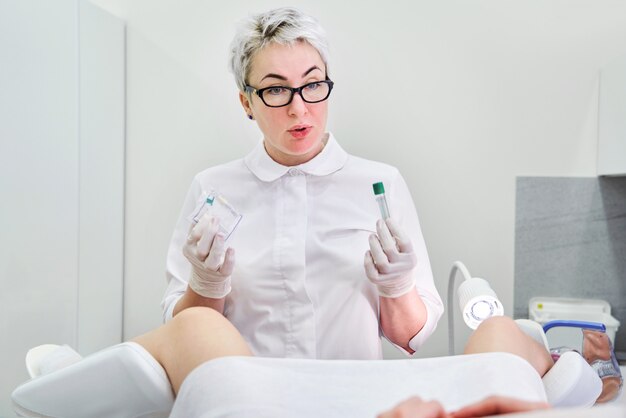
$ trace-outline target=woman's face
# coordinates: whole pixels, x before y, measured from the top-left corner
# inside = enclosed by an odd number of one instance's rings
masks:
[[[295,94],[291,103],[285,106],[274,108],[266,106],[257,94],[252,94],[250,102],[245,94],[240,93],[240,99],[247,113],[253,116],[264,136],[264,145],[270,157],[282,165],[291,166],[307,162],[322,150],[327,118],[328,101],[313,103],[304,102],[299,94]],[[252,61],[248,84],[256,89],[276,86],[299,87],[305,84],[326,79],[326,71],[324,63],[316,49],[306,42],[298,42],[291,46],[271,43],[256,54]]]

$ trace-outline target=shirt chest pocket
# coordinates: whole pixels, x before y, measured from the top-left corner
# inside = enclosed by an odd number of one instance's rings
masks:
[[[372,234],[376,234],[375,225],[374,223],[370,224],[361,223],[363,224],[358,224],[348,225],[340,227],[334,228],[329,229],[322,234],[322,238],[325,240],[342,240],[347,238],[350,239],[360,237],[368,237]]]
[[[347,257],[351,263],[357,262],[360,264],[365,251],[369,249],[369,236],[376,233],[373,222],[371,225],[363,223],[353,223],[341,227],[329,229],[320,235],[320,246],[328,252],[332,252],[335,257],[341,254],[343,258]]]

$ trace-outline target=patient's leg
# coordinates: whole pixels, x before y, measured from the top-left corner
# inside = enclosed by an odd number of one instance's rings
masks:
[[[193,369],[206,361],[220,357],[231,356],[248,356],[252,355],[245,341],[235,327],[217,311],[204,307],[193,307],[180,312],[171,320],[162,326],[132,340],[145,348],[166,370],[174,391],[177,394],[182,382]]]
[[[465,354],[492,352],[506,352],[515,354],[527,360],[538,372],[542,376],[553,366],[554,362],[545,347],[529,336],[524,333],[511,318],[501,316],[490,318],[482,322],[470,337],[464,351]]]

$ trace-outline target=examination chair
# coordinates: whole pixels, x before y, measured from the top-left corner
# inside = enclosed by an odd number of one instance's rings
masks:
[[[175,399],[165,371],[157,361],[140,345],[131,342],[121,344],[105,349],[83,359],[66,346],[47,345],[36,347],[27,354],[27,368],[32,379],[17,388],[12,395],[14,409],[20,417],[49,417],[78,418],[101,417],[120,418],[141,417],[145,418],[168,417]],[[562,355],[542,380],[548,402],[554,406],[585,407],[593,405],[602,390],[602,381],[591,367],[577,352],[567,352]],[[517,320],[518,325],[529,335],[547,347],[547,342],[541,326],[533,321]],[[421,360],[403,360],[413,362]]]

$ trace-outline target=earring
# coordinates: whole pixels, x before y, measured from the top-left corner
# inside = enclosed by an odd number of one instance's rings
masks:
[[[251,120],[253,120],[254,119],[252,114],[248,114],[248,118]]]

